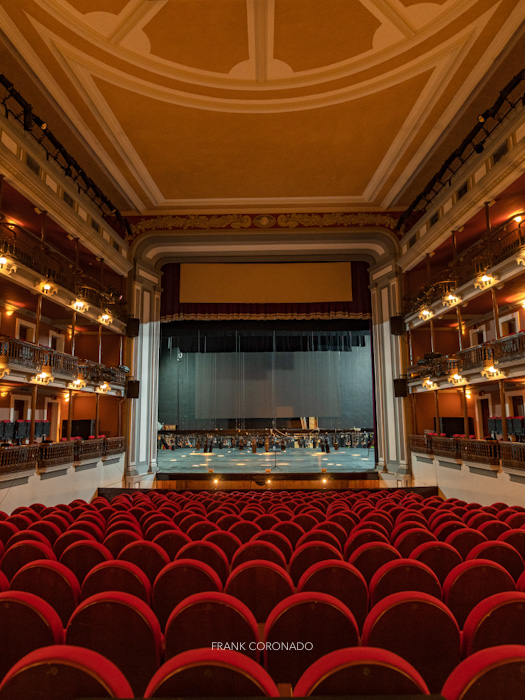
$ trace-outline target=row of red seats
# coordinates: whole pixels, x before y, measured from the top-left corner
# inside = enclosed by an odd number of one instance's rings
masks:
[[[316,593],[299,593],[280,603],[270,615],[261,636],[254,618],[245,606],[225,594],[215,593],[195,594],[184,601],[172,612],[163,638],[157,619],[143,602],[128,593],[112,592],[94,595],[78,606],[64,631],[54,609],[35,595],[18,591],[0,593],[0,636],[4,651],[0,663],[3,679],[9,679],[21,658],[39,648],[63,644],[93,650],[114,663],[129,683],[135,695],[148,694],[148,685],[161,666],[163,655],[167,662],[197,648],[218,651],[236,651],[249,659],[253,669],[263,667],[272,683],[285,683],[295,687],[298,696],[305,675],[326,654],[362,646],[380,649],[400,657],[414,669],[426,689],[438,693],[461,662],[461,644],[459,628],[449,610],[433,596],[415,592],[393,594],[376,605],[368,616],[361,637],[352,613],[332,596]],[[484,649],[515,642],[514,636],[523,641],[525,593],[508,593],[494,596],[478,605],[471,615],[463,637],[463,644],[474,656]]]
[[[120,670],[101,654],[70,645],[56,645],[42,648],[25,656],[10,671],[0,686],[0,700],[36,700],[43,697],[59,700],[73,700],[81,696],[127,698],[132,697],[132,690]],[[419,673],[401,657],[385,650],[369,647],[353,647],[332,652],[315,662],[303,675],[294,689],[294,697],[323,696],[404,696],[429,695],[429,691]],[[280,697],[279,689],[268,674],[252,660],[234,651],[199,649],[183,653],[167,661],[151,678],[143,696],[149,698],[201,696],[206,697]],[[479,652],[463,662],[450,674],[441,692],[445,700],[474,700],[500,697],[503,690],[506,700],[522,700],[522,671],[525,660],[525,646],[504,645]]]

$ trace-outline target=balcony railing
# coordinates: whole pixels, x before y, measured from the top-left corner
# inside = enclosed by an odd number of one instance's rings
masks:
[[[499,442],[502,468],[514,469],[522,471],[525,473],[525,443],[509,442]]]
[[[465,461],[469,461],[491,465],[499,465],[500,456],[499,447],[499,443],[496,441],[469,439],[460,439],[461,458]]]
[[[105,438],[104,443],[104,447],[103,454],[106,456],[123,453],[125,450],[124,437],[120,436],[115,437]]]
[[[494,353],[494,359],[496,362],[500,362],[525,359],[525,332],[520,332],[494,341],[493,340],[492,345]]]
[[[432,439],[425,435],[409,435],[409,443],[411,451],[426,454],[432,454]]]
[[[49,363],[52,371],[52,375],[76,379],[78,375],[79,367],[78,369],[79,359],[77,357],[56,351],[51,351]]]
[[[492,344],[485,343],[458,352],[459,365],[461,370],[466,371],[473,369],[478,369],[491,364],[494,360],[494,350]]]
[[[104,438],[93,438],[95,439],[79,440],[74,441],[74,462],[80,462],[97,458],[101,458],[103,456],[104,448]]]
[[[458,439],[438,436],[432,436],[432,451],[435,456],[449,457],[455,459],[461,459],[461,451]]]
[[[73,262],[58,249],[51,245],[43,242],[31,231],[19,225],[0,222],[0,252],[12,258],[21,264],[39,273],[43,278],[53,282],[81,297],[89,304],[101,309],[107,309],[111,315],[125,321],[127,317],[125,305],[119,300],[120,295],[114,288],[101,285],[98,281],[84,274],[80,268],[76,270]]]
[[[39,445],[19,445],[15,446],[8,446],[0,449],[0,476],[8,474],[13,474],[19,472],[36,469],[39,451]]]
[[[80,360],[79,373],[86,381],[97,383],[107,382],[111,384],[124,385],[126,381],[126,374],[117,368],[108,367],[104,365],[88,360]]]
[[[75,442],[59,442],[61,443],[43,444],[39,445],[38,462],[38,468],[43,469],[55,466],[73,463],[74,457],[74,452]]]
[[[6,366],[12,365],[34,370],[40,370],[46,364],[48,364],[48,354],[44,348],[35,344],[6,336],[0,336],[0,364]]]

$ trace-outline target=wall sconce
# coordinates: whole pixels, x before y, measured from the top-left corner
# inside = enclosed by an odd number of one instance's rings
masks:
[[[498,379],[502,379],[506,376],[506,372],[502,371],[492,365],[482,370],[481,371],[481,375],[485,377],[490,380]]]
[[[497,277],[484,273],[483,275],[479,276],[475,282],[474,287],[480,289],[484,289],[488,288],[495,283],[498,279]]]
[[[17,268],[10,258],[1,253],[0,258],[0,272],[7,274],[11,274],[15,272]]]
[[[8,396],[9,394],[9,392],[7,391],[2,391],[0,394],[1,397],[4,398]]]
[[[8,317],[12,316],[16,309],[15,308],[15,307],[8,305],[6,305],[5,308],[5,312]]]
[[[466,383],[466,379],[456,372],[453,375],[449,376],[448,381],[456,386],[464,385]]]
[[[68,388],[74,390],[79,390],[84,389],[86,385],[86,381],[82,378],[80,377],[76,377],[78,378],[72,381],[68,384]]]
[[[466,389],[466,396],[467,400],[472,398],[472,393],[470,389]]]
[[[9,368],[4,364],[6,363],[0,363],[0,379],[4,378],[10,374],[10,368]]]
[[[52,296],[53,294],[57,294],[58,290],[56,286],[50,283],[48,279],[34,285],[37,287],[41,294],[48,296]]]
[[[423,320],[427,320],[433,317],[434,313],[428,308],[424,308],[422,309],[421,309],[418,315],[418,318]]]
[[[77,299],[71,303],[72,308],[76,311],[84,313],[88,311],[89,307],[84,301],[80,300]]]
[[[519,224],[522,220],[522,216],[520,215],[518,215],[514,217],[514,221]]]
[[[44,386],[49,384],[50,382],[54,381],[54,377],[52,376],[50,372],[44,370],[38,374],[28,378],[31,383],[39,384]]]
[[[95,388],[96,392],[100,394],[105,394],[109,391],[110,387],[109,386],[105,381]]]
[[[108,325],[111,321],[112,320],[110,315],[106,313],[104,313],[98,317],[99,322],[103,323],[104,325]]]
[[[449,293],[443,297],[442,302],[443,306],[450,307],[451,307],[461,302],[462,300],[459,296],[452,294],[454,293]]]
[[[426,390],[437,390],[437,384],[430,379],[431,378],[427,378],[423,380],[422,385]]]

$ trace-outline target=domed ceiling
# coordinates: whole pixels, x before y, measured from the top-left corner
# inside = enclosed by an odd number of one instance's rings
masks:
[[[450,127],[470,103],[521,39],[525,2],[515,0],[171,0],[4,0],[0,9],[5,75],[17,86],[32,77],[49,103],[49,117],[40,103],[38,112],[58,134],[52,115],[61,115],[81,145],[96,159],[123,213],[147,214],[236,211],[373,211],[404,208],[415,178],[429,179],[421,165],[450,137]]]

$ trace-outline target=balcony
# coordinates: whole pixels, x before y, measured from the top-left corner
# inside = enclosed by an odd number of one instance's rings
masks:
[[[93,438],[95,439],[79,440],[74,441],[74,462],[79,463],[90,461],[96,461],[102,458],[104,451],[104,438]]]
[[[451,438],[439,436],[432,436],[431,441],[433,454],[436,456],[446,457],[454,459],[461,459],[461,446],[459,440],[456,438]]]
[[[39,452],[39,445],[17,445],[15,446],[8,446],[0,449],[0,479],[7,476],[20,474],[21,472],[32,471],[36,469]]]
[[[95,362],[87,360],[81,360],[79,367],[79,374],[86,382],[90,382],[100,384],[105,382],[121,386],[124,386],[126,381],[126,374],[117,368],[111,368]]]
[[[79,370],[79,361],[78,357],[73,356],[57,351],[51,350],[50,352],[49,365],[51,369],[51,373],[54,377],[58,377],[73,380],[77,378]]]
[[[44,365],[48,364],[49,354],[45,349],[38,345],[6,336],[0,336],[0,371],[13,368],[18,368],[33,371],[41,371]]]
[[[124,437],[120,436],[116,437],[105,438],[104,442],[103,455],[106,456],[114,455],[123,453],[125,450],[125,444]]]
[[[42,444],[39,446],[38,461],[38,469],[44,471],[52,467],[54,467],[71,464],[74,458],[74,442],[59,442],[61,443]]]
[[[525,475],[525,443],[509,442],[500,442],[501,465],[504,470],[515,470],[521,472]]]
[[[500,457],[500,444],[496,441],[469,439],[460,439],[461,458],[466,461],[489,465],[499,465]]]
[[[411,451],[424,454],[432,454],[432,439],[425,435],[409,435],[409,443]]]

